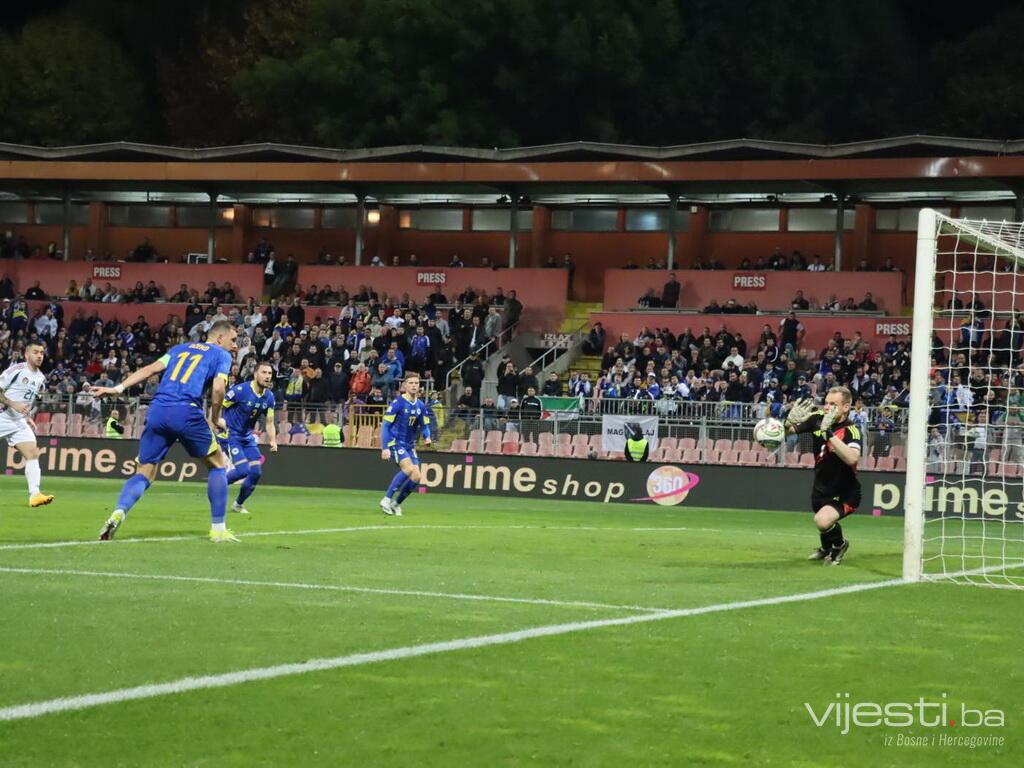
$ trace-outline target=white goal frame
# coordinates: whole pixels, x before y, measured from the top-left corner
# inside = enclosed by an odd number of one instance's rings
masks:
[[[909,415],[907,442],[907,465],[903,495],[904,527],[903,579],[907,581],[919,581],[930,577],[924,572],[925,556],[925,510],[928,475],[927,454],[931,403],[930,374],[933,332],[935,328],[938,263],[940,237],[955,235],[958,243],[962,240],[975,245],[994,257],[1010,259],[1018,264],[1024,263],[1024,227],[1021,223],[957,220],[926,207],[919,212],[914,282]],[[1014,559],[977,569],[978,573],[1024,567],[1024,561]],[[976,571],[965,570],[966,583],[985,583],[995,586],[1023,586],[1016,576],[1013,584],[995,584],[986,578],[976,581],[969,576]],[[1001,238],[1005,226],[1007,235],[1013,235],[1014,242]],[[995,333],[994,323],[989,333]],[[952,254],[955,261],[958,251]]]

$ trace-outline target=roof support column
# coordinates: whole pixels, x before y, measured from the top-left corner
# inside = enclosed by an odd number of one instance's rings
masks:
[[[365,195],[360,192],[357,196],[355,240],[354,263],[355,266],[361,266],[364,247],[364,231],[366,215]]]
[[[668,246],[667,251],[667,268],[670,272],[675,269],[676,253],[677,248],[678,216],[678,195],[673,192],[669,196]]]
[[[71,197],[70,190],[65,186],[63,190],[62,241],[63,257],[64,261],[68,261],[70,257],[71,223]]]
[[[508,264],[509,268],[515,268],[518,250],[519,223],[518,225],[519,202],[518,194],[514,190],[511,195],[510,220],[508,252]]]
[[[218,193],[214,192],[209,192],[209,209],[210,215],[209,220],[207,244],[207,251],[208,263],[213,264],[215,257],[215,246],[217,219],[218,210],[217,205]]]
[[[837,197],[835,234],[834,249],[834,258],[833,267],[834,271],[839,272],[842,268],[843,242],[845,211],[845,194],[839,193]]]

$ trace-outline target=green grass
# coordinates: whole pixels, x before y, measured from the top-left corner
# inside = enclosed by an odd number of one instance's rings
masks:
[[[500,645],[369,664],[0,722],[0,765],[173,766],[809,765],[1020,765],[1024,759],[1020,666],[1021,595],[1010,591],[921,583],[818,599],[594,629]],[[92,540],[118,492],[116,481],[45,480],[58,501],[38,511],[22,508],[23,479],[0,479],[9,503],[0,514],[0,568],[181,576],[600,603],[608,607],[466,600],[449,597],[240,584],[0,571],[0,708],[133,686],[573,622],[641,615],[645,609],[690,608],[888,580],[900,575],[901,519],[857,516],[844,526],[854,545],[842,568],[826,568],[802,559],[816,541],[809,515],[520,500],[428,494],[408,500],[404,519],[388,519],[375,510],[379,494],[261,487],[250,502],[251,518],[229,518],[243,543],[216,547],[201,538],[209,526],[203,485],[155,484],[111,544],[11,549],[9,544]],[[1003,747],[886,747],[886,736],[939,732],[929,728],[815,728],[803,705],[807,701],[819,712],[847,690],[854,701],[939,701],[944,691],[951,705],[1005,710],[1005,728],[941,729],[946,732],[1004,736]],[[183,540],[129,543],[129,538],[194,536]],[[319,533],[317,528],[377,528]],[[303,532],[245,537],[253,532]]]

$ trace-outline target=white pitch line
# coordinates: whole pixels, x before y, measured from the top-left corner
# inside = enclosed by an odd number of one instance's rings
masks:
[[[375,525],[292,530],[262,531],[235,534],[242,539],[253,537],[286,536],[392,530],[537,530],[603,532],[663,532],[730,533],[730,530],[698,527],[629,527],[595,526],[502,525],[417,525],[395,524],[391,525]],[[177,535],[173,536],[133,537],[118,538],[111,542],[100,541],[96,539],[0,544],[0,551],[60,548],[101,545],[110,546],[135,543],[162,543],[204,540],[207,535]],[[743,535],[762,535],[807,538],[806,534],[770,531],[748,532]]]
[[[161,581],[202,583],[224,585],[249,586],[306,590],[313,590],[435,598],[470,601],[512,603],[594,609],[626,610],[644,612],[664,612],[670,609],[631,605],[612,604],[584,601],[513,597],[463,593],[449,593],[432,591],[361,587],[341,585],[237,579],[163,574],[146,574],[122,572],[110,572],[69,569],[22,568],[0,566],[0,573],[34,575],[57,575]]]
[[[549,625],[514,631],[396,648],[237,671],[221,674],[184,678],[166,683],[150,684],[104,692],[59,698],[8,707],[0,709],[0,721],[23,720],[60,712],[76,711],[113,703],[146,699],[198,690],[227,687],[244,683],[394,660],[399,660],[443,653],[516,643],[535,638],[563,635],[607,627],[622,626],[729,611],[807,601],[907,584],[903,580],[894,579],[798,594],[636,615],[626,617]]]

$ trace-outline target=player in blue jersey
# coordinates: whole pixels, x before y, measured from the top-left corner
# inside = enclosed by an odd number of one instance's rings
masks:
[[[175,441],[181,442],[190,456],[204,460],[209,468],[208,487],[212,523],[209,539],[215,542],[235,542],[239,540],[226,528],[227,493],[226,459],[219,449],[212,424],[220,422],[226,387],[236,345],[237,332],[229,321],[220,321],[210,326],[205,343],[195,342],[175,345],[163,357],[131,374],[115,387],[90,387],[88,392],[97,397],[116,395],[156,374],[164,373],[149,411],[140,441],[136,472],[123,486],[115,508],[101,530],[100,540],[111,540],[129,512],[155,479],[158,467]],[[204,414],[203,397],[208,385],[210,389],[211,412],[209,422]]]
[[[399,466],[399,470],[393,478],[385,496],[380,500],[380,508],[386,515],[402,516],[401,503],[418,487],[421,477],[419,468],[420,462],[415,450],[416,439],[422,433],[424,445],[431,445],[434,428],[434,421],[431,409],[418,399],[420,380],[418,374],[409,374],[403,382],[400,395],[390,404],[383,418],[382,427],[382,459],[395,461]]]
[[[240,480],[242,484],[236,500],[232,506],[232,511],[243,514],[250,514],[243,504],[254,491],[262,476],[262,457],[253,430],[261,418],[265,418],[270,451],[277,452],[275,414],[275,396],[270,389],[274,374],[271,364],[264,362],[257,365],[252,380],[234,386],[227,392],[224,403],[224,419],[227,435],[221,446],[228,454],[233,466],[226,477],[229,485]]]

